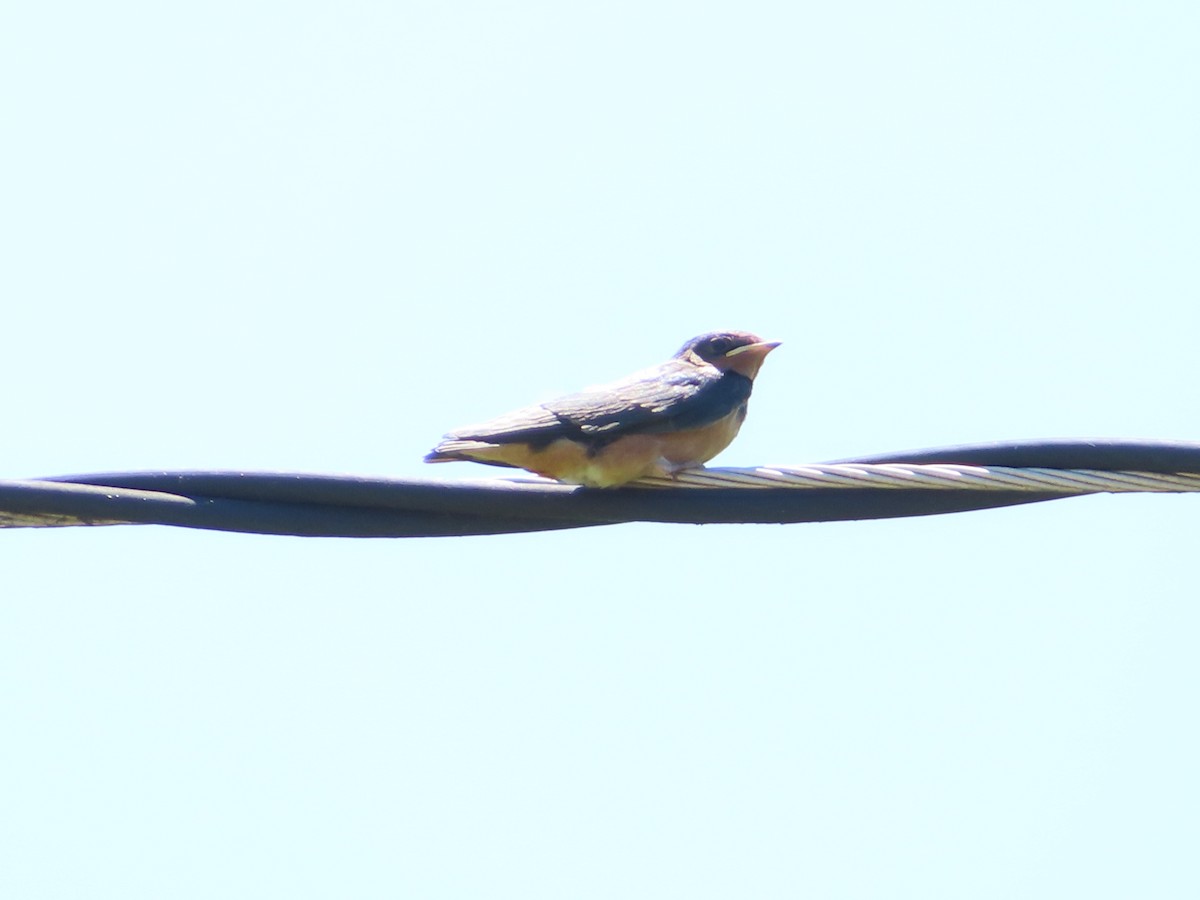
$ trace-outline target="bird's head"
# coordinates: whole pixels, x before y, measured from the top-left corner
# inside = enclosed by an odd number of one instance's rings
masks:
[[[752,333],[733,331],[707,333],[689,340],[676,355],[682,358],[691,358],[713,366],[722,371],[732,371],[754,380],[767,354],[780,345],[780,342],[765,341]]]

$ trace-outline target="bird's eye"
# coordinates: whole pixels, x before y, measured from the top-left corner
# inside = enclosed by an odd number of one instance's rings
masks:
[[[714,356],[724,356],[732,347],[732,342],[727,338],[714,338],[709,343],[709,351]]]

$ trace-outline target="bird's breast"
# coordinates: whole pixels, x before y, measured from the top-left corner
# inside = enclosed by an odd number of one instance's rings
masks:
[[[741,403],[727,416],[710,424],[694,429],[655,435],[660,441],[662,457],[675,466],[700,465],[715,457],[729,445],[737,435],[746,416],[747,404]]]

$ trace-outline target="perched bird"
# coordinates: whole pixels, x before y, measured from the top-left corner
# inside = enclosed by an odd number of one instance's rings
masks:
[[[452,430],[425,458],[425,462],[468,461],[523,469],[564,482],[597,487],[613,487],[650,475],[670,475],[681,469],[700,466],[728,446],[744,421],[754,379],[768,353],[780,344],[743,332],[714,332],[691,339],[667,362],[617,381],[527,407],[480,424]]]

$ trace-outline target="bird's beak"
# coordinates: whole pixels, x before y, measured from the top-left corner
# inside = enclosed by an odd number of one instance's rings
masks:
[[[781,342],[775,341],[763,341],[741,346],[729,351],[725,356],[732,357],[745,353],[751,353],[752,356],[761,360],[771,351],[781,345]]]
[[[768,353],[780,345],[780,342],[761,341],[739,347],[727,352],[720,368],[736,372],[752,380],[755,378]]]

